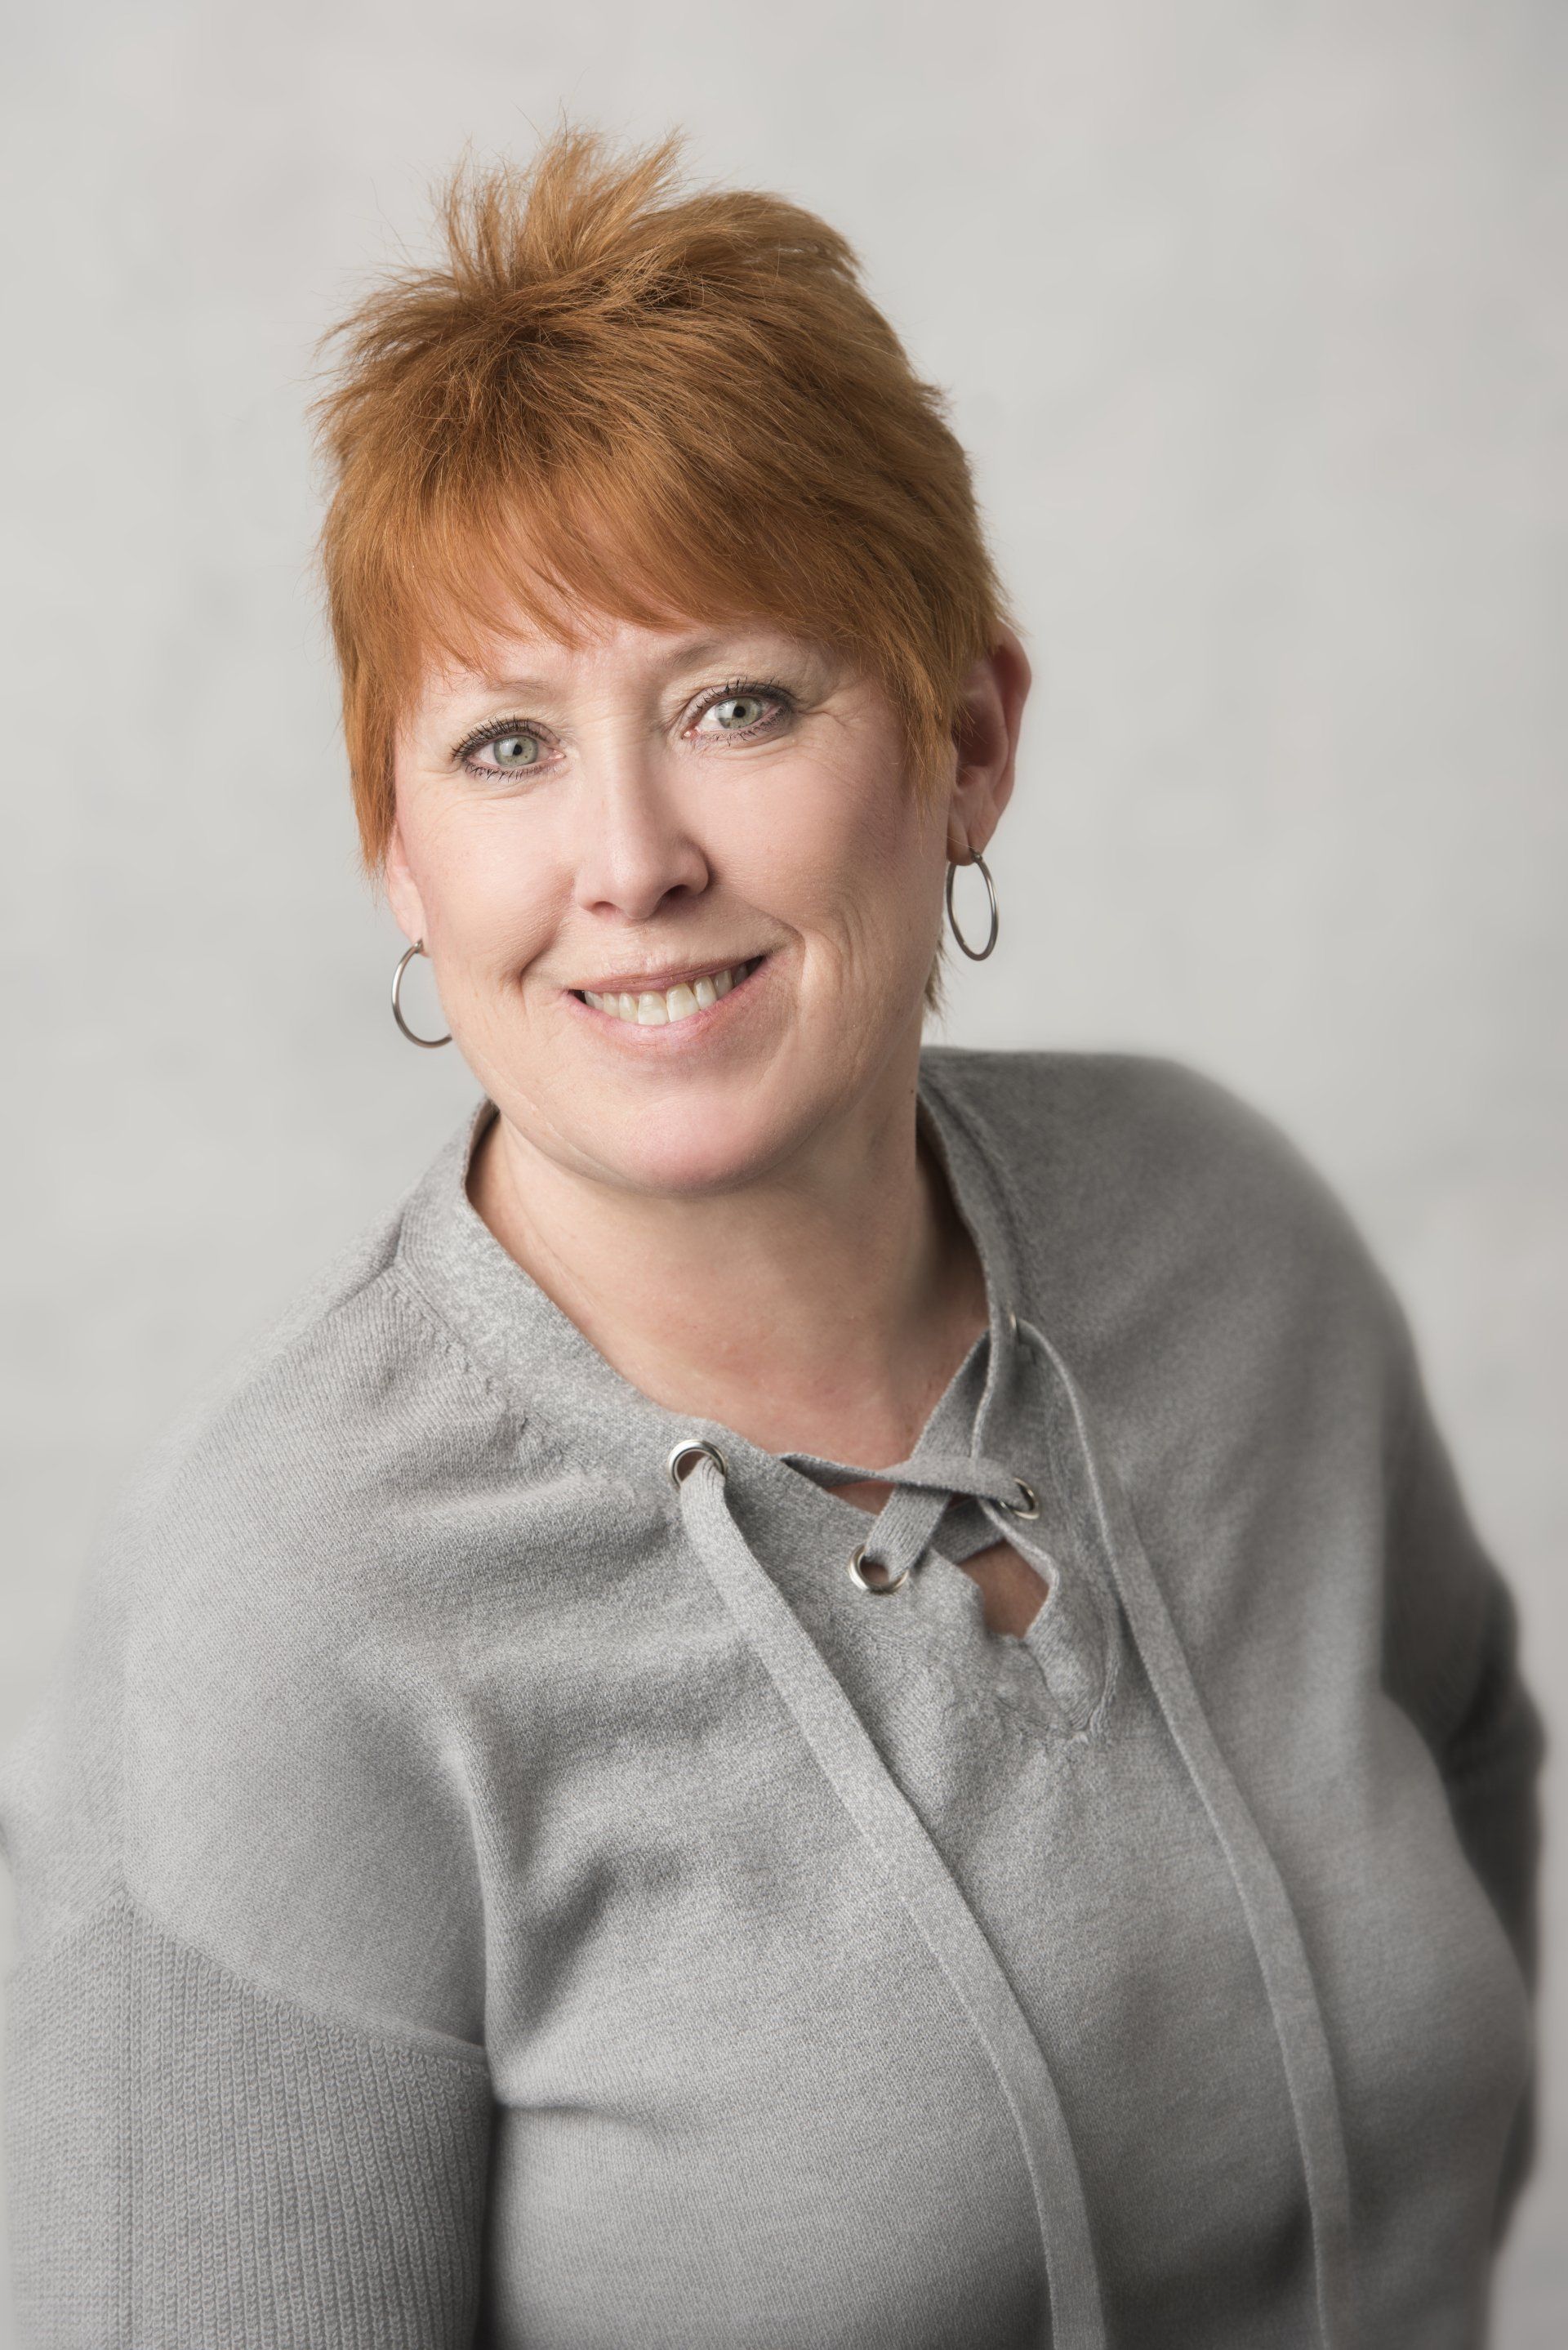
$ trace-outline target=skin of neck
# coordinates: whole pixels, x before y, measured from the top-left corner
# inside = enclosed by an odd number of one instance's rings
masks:
[[[498,1114],[490,1123],[470,1165],[469,1199],[492,1232],[622,1376],[665,1408],[719,1421],[770,1452],[798,1449],[880,1468],[906,1457],[940,1394],[987,1320],[983,1268],[917,1116],[921,1014],[918,1013],[867,1087],[798,1145],[787,1160],[732,1189],[691,1197],[649,1194],[596,1181],[547,1158]],[[845,1498],[875,1503],[877,1491],[838,1486]]]

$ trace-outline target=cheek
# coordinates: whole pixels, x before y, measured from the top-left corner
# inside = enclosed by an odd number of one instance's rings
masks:
[[[792,777],[785,818],[773,817],[733,846],[754,883],[758,903],[771,905],[804,930],[832,930],[855,940],[908,932],[914,910],[923,906],[932,873],[940,879],[929,820],[923,822],[898,765],[883,761],[846,762],[809,766]]]
[[[449,962],[477,989],[526,964],[548,945],[558,925],[563,892],[554,875],[554,860],[529,849],[517,827],[485,823],[483,811],[462,810],[432,827],[425,842],[426,865],[421,890],[435,939]]]

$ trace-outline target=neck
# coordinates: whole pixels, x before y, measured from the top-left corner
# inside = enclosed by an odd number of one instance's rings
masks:
[[[497,1239],[624,1378],[666,1408],[722,1422],[767,1451],[802,1450],[877,1466],[906,1457],[943,1388],[986,1320],[983,1270],[918,1121],[915,1057],[789,1162],[752,1184],[695,1199],[635,1193],[578,1174],[548,1159],[498,1114],[476,1150],[468,1179],[471,1202]]]

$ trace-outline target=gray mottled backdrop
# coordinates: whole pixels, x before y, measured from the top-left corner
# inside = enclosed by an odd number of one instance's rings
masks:
[[[995,959],[954,974],[953,1041],[1156,1048],[1202,1065],[1274,1115],[1335,1182],[1406,1295],[1476,1516],[1518,1590],[1534,1682],[1552,1719],[1545,2150],[1501,2269],[1496,2342],[1511,2350],[1568,2339],[1564,1880],[1555,1850],[1568,1759],[1565,1446],[1564,578],[1568,13],[1557,0],[1375,0],[1308,7],[1250,0],[805,0],[766,10],[723,0],[422,0],[15,8],[4,39],[3,610],[5,1191],[1,1738],[30,1705],[61,1636],[85,1545],[118,1478],[208,1370],[422,1167],[472,1092],[464,1068],[408,1048],[387,1008],[395,928],[357,877],[330,666],[308,567],[317,506],[303,421],[311,340],[371,269],[420,244],[430,186],[462,145],[525,155],[561,110],[636,140],[684,125],[697,173],[783,188],[845,228],[922,370],[947,385],[1037,664],[1020,789],[994,847],[1003,931]]]

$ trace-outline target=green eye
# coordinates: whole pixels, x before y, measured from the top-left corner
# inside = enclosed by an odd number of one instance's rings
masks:
[[[764,708],[763,697],[752,694],[735,694],[725,697],[712,707],[723,731],[742,730],[757,723]]]
[[[494,754],[497,765],[505,769],[515,769],[537,764],[540,747],[537,736],[523,732],[515,732],[493,738],[490,746]]]
[[[750,737],[774,728],[785,718],[791,706],[790,697],[781,689],[738,680],[718,691],[703,706],[697,731]]]

